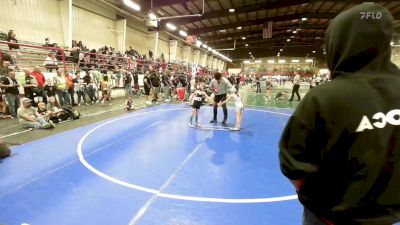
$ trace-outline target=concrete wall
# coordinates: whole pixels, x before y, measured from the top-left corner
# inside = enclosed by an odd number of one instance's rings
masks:
[[[117,47],[117,39],[118,33],[116,26],[116,20],[111,19],[98,14],[76,6],[73,6],[73,23],[72,40],[82,41],[89,49],[95,48],[97,49],[106,45],[113,47]]]
[[[49,37],[53,42],[64,43],[64,38],[62,32],[61,15],[59,6],[60,2],[55,0],[16,0],[14,5],[12,0],[1,0],[0,27],[0,31],[7,33],[11,29],[15,31],[17,39],[34,42],[44,43],[44,38]]]
[[[126,29],[117,21],[121,19],[117,14],[116,10],[96,0],[15,0],[16,4],[14,5],[12,0],[1,0],[2,12],[0,15],[0,30],[7,32],[12,28],[16,33],[18,39],[34,42],[44,43],[44,38],[49,37],[52,42],[56,42],[63,46],[71,46],[71,39],[81,41],[90,49],[102,47],[106,45],[119,49],[129,49],[130,46],[135,49],[141,54],[147,54],[151,50],[156,53],[155,58],[164,54],[166,60],[170,60],[170,39],[174,39],[164,32],[160,32],[158,36],[158,48],[155,52],[156,36],[154,32],[149,32],[144,21],[139,21],[132,18],[127,18],[126,23]],[[183,51],[184,43],[179,39],[176,55],[176,61],[183,61]],[[192,48],[189,57],[189,63],[192,64],[194,59],[194,49]],[[125,31],[124,38],[121,38],[121,33]],[[120,42],[125,38],[125,42]]]

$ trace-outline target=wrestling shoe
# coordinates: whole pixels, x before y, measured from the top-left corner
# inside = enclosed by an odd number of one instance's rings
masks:
[[[237,131],[241,130],[237,127],[233,127],[233,128],[228,129],[231,131]]]

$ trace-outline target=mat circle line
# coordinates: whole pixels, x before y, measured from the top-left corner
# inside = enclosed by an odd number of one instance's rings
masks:
[[[87,162],[83,154],[83,145],[85,141],[93,132],[102,127],[117,121],[133,117],[138,116],[161,112],[170,111],[187,110],[187,108],[179,108],[175,109],[166,109],[137,113],[123,117],[117,118],[98,125],[87,132],[80,140],[77,147],[77,152],[80,162],[89,170],[95,174],[110,182],[129,188],[156,195],[160,197],[178,200],[201,202],[226,203],[240,204],[263,203],[286,201],[297,199],[297,195],[282,196],[278,197],[260,198],[223,198],[203,197],[195,196],[179,195],[160,192],[159,190],[145,187],[127,182],[116,178],[102,172],[97,169]],[[245,109],[247,110],[288,116],[292,116],[289,114],[262,110],[250,109]]]

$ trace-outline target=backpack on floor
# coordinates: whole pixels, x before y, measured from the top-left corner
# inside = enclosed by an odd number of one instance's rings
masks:
[[[75,120],[80,118],[80,112],[75,109],[71,106],[65,106],[67,107],[63,107],[64,112],[70,117],[68,118],[71,118]]]

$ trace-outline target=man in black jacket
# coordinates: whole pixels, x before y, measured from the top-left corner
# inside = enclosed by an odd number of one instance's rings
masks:
[[[393,32],[393,18],[387,10],[378,4],[364,3],[339,14],[330,24],[327,31],[325,42],[328,66],[331,72],[332,81],[321,85],[311,90],[300,104],[286,126],[280,144],[280,160],[282,173],[293,182],[298,192],[299,199],[304,206],[304,224],[329,224],[342,225],[365,224],[387,225],[400,222],[400,71],[391,61],[391,43]]]

